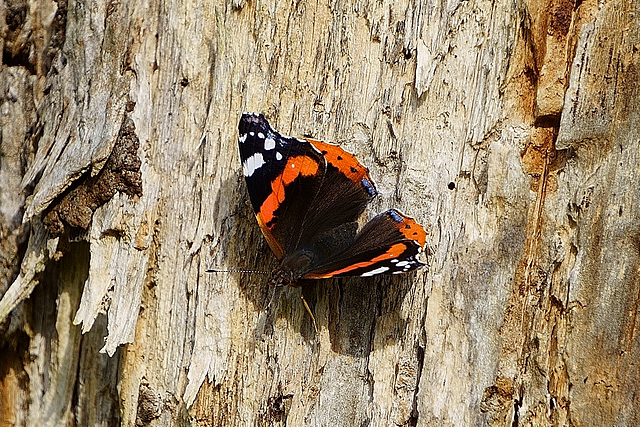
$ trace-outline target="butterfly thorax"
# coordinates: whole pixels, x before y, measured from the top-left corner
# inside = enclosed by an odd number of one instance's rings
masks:
[[[282,259],[280,264],[272,273],[270,280],[270,284],[274,286],[283,286],[288,285],[295,286],[296,282],[304,276],[309,270],[313,255],[309,252],[304,250],[300,250],[287,255]]]

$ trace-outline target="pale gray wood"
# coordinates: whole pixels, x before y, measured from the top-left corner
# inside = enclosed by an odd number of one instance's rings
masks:
[[[5,62],[2,66],[2,127],[0,207],[5,260],[0,302],[0,345],[7,355],[0,362],[0,422],[16,425],[515,425],[638,425],[637,310],[639,109],[638,96],[639,35],[636,5],[627,0],[568,2],[454,1],[304,2],[96,2],[3,2],[0,11]],[[319,325],[317,334],[300,300],[300,289],[268,289],[264,274],[204,272],[207,268],[269,270],[277,265],[252,216],[237,154],[237,122],[242,111],[263,112],[280,132],[337,142],[368,166],[380,192],[366,216],[395,206],[426,226],[430,267],[410,276],[316,281],[302,289]],[[114,156],[133,165],[123,172],[134,184],[139,171],[143,191],[102,180]],[[58,235],[48,219],[52,211],[77,227]],[[86,195],[92,188],[115,193],[95,207]],[[140,147],[130,152],[121,148],[134,140]]]

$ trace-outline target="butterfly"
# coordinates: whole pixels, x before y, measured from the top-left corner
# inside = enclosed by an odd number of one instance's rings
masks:
[[[419,223],[395,209],[391,209],[376,216],[358,230],[358,219],[367,205],[378,193],[367,169],[351,154],[336,145],[311,139],[300,139],[283,136],[271,127],[262,114],[243,114],[239,123],[239,151],[250,200],[260,228],[271,249],[279,261],[279,266],[272,272],[270,283],[276,286],[295,285],[298,280],[351,276],[365,277],[388,273],[397,274],[417,269],[425,265],[419,258],[425,244],[426,233]]]

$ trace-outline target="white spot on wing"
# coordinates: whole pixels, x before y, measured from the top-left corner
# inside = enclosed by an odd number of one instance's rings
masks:
[[[275,140],[272,138],[266,138],[264,142],[264,148],[266,151],[274,149],[276,145]]]
[[[280,152],[276,152],[276,160],[280,161],[280,159],[281,161],[283,157],[282,154]]]
[[[264,139],[265,137],[265,136],[262,132],[258,132],[257,136],[259,137],[257,138]]]
[[[257,153],[246,159],[243,163],[243,170],[245,177],[249,177],[253,175],[254,172],[265,164],[265,162],[263,158],[262,153]]]
[[[361,277],[368,277],[379,274],[383,273],[389,270],[389,267],[383,266],[376,269],[361,274]]]
[[[239,141],[240,143],[244,143],[246,141],[247,135],[248,134],[244,134],[239,137]]]

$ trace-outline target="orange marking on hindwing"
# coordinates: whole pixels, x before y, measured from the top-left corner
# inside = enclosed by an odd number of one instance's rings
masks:
[[[317,279],[324,278],[328,278],[361,268],[368,267],[382,261],[397,258],[407,249],[407,245],[403,243],[396,243],[389,248],[386,252],[368,261],[361,262],[350,265],[342,269],[323,274],[309,274],[303,277],[306,278],[312,278]]]
[[[422,226],[419,224],[412,218],[402,215],[403,219],[402,223],[398,224],[399,231],[408,239],[416,241],[419,243],[421,247],[424,247],[426,240],[426,233]]]

